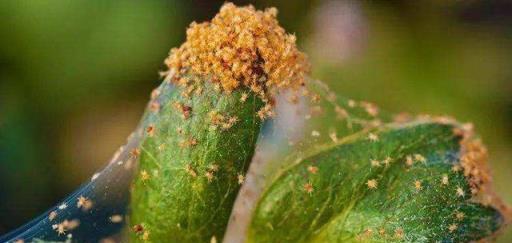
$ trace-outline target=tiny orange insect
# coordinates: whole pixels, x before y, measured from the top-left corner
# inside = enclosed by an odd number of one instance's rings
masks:
[[[132,229],[136,234],[139,234],[143,232],[144,230],[144,229],[143,225],[139,224],[137,224],[133,226]]]

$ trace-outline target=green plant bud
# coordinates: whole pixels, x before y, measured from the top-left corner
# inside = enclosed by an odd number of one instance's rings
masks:
[[[132,241],[157,242],[204,242],[222,240],[237,193],[243,181],[253,155],[263,120],[273,115],[274,97],[284,89],[296,89],[301,86],[308,66],[303,54],[296,49],[294,37],[286,34],[277,22],[275,9],[257,11],[252,7],[237,8],[232,4],[225,4],[211,23],[192,24],[187,31],[187,40],[179,49],[173,49],[166,63],[170,69],[166,81],[162,87],[154,92],[154,100],[150,102],[140,149],[135,152],[140,155],[139,166],[132,189],[130,226]],[[175,89],[168,87],[167,82],[175,84]]]
[[[222,237],[224,228],[226,226],[233,202],[240,186],[239,177],[245,175],[250,161],[262,122],[255,112],[263,106],[263,101],[242,89],[233,92],[228,95],[217,90],[211,82],[196,82],[195,90],[203,89],[189,98],[184,98],[181,94],[185,89],[180,87],[164,89],[158,99],[149,106],[157,106],[162,103],[161,108],[153,114],[149,114],[143,142],[140,148],[139,170],[132,188],[131,217],[132,228],[139,227],[139,231],[132,234],[134,240],[142,239],[154,242],[172,241],[177,242],[194,242],[210,240],[211,237]],[[247,94],[247,98],[243,102],[241,97]]]

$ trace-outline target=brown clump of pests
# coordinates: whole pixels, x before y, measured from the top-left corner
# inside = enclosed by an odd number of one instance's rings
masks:
[[[165,62],[167,66],[181,74],[190,71],[194,73],[211,77],[211,81],[219,84],[225,92],[230,92],[242,86],[246,86],[263,97],[269,97],[274,90],[285,88],[294,88],[304,85],[305,74],[309,72],[309,64],[305,55],[296,48],[296,36],[286,33],[276,20],[277,12],[276,8],[270,8],[263,11],[256,11],[253,6],[238,7],[231,3],[225,3],[218,14],[210,22],[198,23],[193,22],[187,30],[187,41],[178,48],[173,48]]]

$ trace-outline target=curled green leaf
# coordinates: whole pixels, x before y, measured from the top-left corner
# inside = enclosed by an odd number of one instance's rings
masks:
[[[295,47],[295,37],[287,34],[277,23],[275,8],[257,12],[252,6],[240,7],[227,3],[211,21],[200,24],[192,23],[187,32],[187,41],[178,48],[172,49],[169,58],[165,61],[169,69],[166,81],[175,84],[176,90],[164,87],[154,92],[155,99],[150,103],[144,138],[135,154],[140,155],[138,172],[132,189],[131,212],[132,241],[140,240],[154,242],[204,242],[223,238],[234,202],[252,158],[262,121],[273,115],[274,98],[284,89],[296,89],[303,84],[307,66],[305,56]]]
[[[454,124],[445,124],[429,121],[387,125],[370,132],[357,133],[337,143],[314,149],[302,158],[293,158],[299,161],[283,171],[264,193],[256,207],[248,233],[248,242],[462,242],[474,241],[490,236],[500,228],[504,222],[501,205],[491,197],[486,185],[488,179],[485,169],[479,164],[484,152],[476,140],[470,140],[466,132]]]
[[[181,95],[185,88],[165,88],[155,92],[161,93],[150,105],[154,110],[148,114],[145,136],[140,148],[139,170],[132,188],[131,217],[132,229],[140,231],[132,234],[134,241],[142,239],[153,242],[190,242],[207,241],[213,237],[222,238],[236,195],[241,183],[240,178],[246,174],[254,149],[262,121],[255,113],[264,105],[260,99],[242,89],[227,95],[217,90],[211,82],[195,81],[194,95],[187,99]]]

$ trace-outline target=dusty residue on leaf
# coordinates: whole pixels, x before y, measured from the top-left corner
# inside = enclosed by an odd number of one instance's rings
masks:
[[[210,75],[213,82],[219,83],[224,91],[230,92],[243,85],[248,87],[253,91],[263,97],[267,97],[277,88],[300,87],[304,82],[304,76],[309,70],[309,65],[304,54],[298,50],[295,43],[297,37],[286,33],[284,29],[280,27],[276,18],[277,12],[276,8],[270,8],[263,11],[256,11],[253,6],[237,7],[231,3],[226,3],[211,22],[197,23],[192,23],[187,31],[187,40],[181,47],[172,49],[169,56],[165,62],[168,67],[182,74],[189,71],[202,75]],[[180,79],[173,82],[180,83]]]

